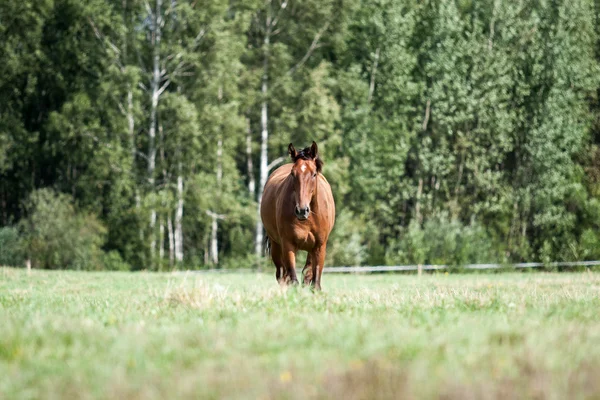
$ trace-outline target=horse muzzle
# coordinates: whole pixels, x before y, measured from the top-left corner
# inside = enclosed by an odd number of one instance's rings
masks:
[[[295,214],[297,218],[297,219],[302,221],[307,220],[310,214],[310,207],[301,208],[297,206],[295,208]]]

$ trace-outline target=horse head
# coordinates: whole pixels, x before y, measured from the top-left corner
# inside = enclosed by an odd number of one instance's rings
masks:
[[[297,152],[292,143],[289,144],[288,150],[294,164],[291,170],[291,176],[294,182],[295,209],[294,210],[296,217],[300,220],[307,220],[311,211],[310,205],[315,195],[317,187],[317,176],[321,171],[323,163],[319,157],[317,144],[313,141],[311,146]]]

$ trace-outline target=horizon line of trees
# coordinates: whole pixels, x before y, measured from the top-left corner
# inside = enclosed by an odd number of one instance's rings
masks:
[[[596,0],[503,2],[499,0],[302,0],[4,0],[0,5],[0,265],[21,265],[28,258],[36,268],[117,269],[161,270],[180,267],[257,265],[263,261],[263,231],[257,211],[268,174],[285,161],[288,142],[302,147],[315,139],[321,150],[338,209],[337,222],[329,242],[327,264],[338,265],[559,261],[600,259],[600,3]]]

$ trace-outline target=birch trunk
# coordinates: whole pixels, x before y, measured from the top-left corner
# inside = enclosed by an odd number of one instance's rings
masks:
[[[156,213],[155,209],[152,208],[150,212],[150,222],[149,226],[150,234],[150,266],[152,267],[154,263],[155,254],[156,246],[155,227],[156,223]]]
[[[221,137],[219,137],[217,145],[217,169],[216,173],[217,181],[217,187],[219,190],[221,189],[223,172],[222,164],[223,146],[223,141]]]
[[[226,215],[218,214],[210,210],[207,210],[206,213],[211,219],[211,230],[210,237],[209,252],[208,257],[210,260],[211,264],[217,265],[219,263],[218,250],[218,220],[226,219]],[[207,257],[204,258],[207,260]]]
[[[162,261],[164,258],[164,222],[163,217],[159,218],[159,257],[161,261],[159,265],[159,270],[163,269],[162,268]]]
[[[160,53],[161,31],[162,18],[161,14],[162,0],[156,0],[156,8],[154,14],[152,42],[153,50],[153,69],[151,83],[151,96],[150,125],[148,135],[148,180],[151,194],[154,190],[155,180],[154,173],[156,162],[156,140],[157,112],[159,97],[160,96],[159,89],[161,79],[160,66]],[[155,257],[156,237],[155,231],[156,219],[156,210],[151,205],[150,214],[150,241],[151,265]]]
[[[136,148],[135,125],[135,121],[133,113],[133,90],[131,86],[132,85],[128,85],[127,98],[127,105],[126,116],[128,124],[129,145],[130,147],[131,167],[132,171],[135,171],[136,159]],[[135,198],[136,210],[137,215],[140,215],[141,211],[141,203],[138,186],[135,184],[134,194]],[[139,239],[143,242],[144,235],[142,226],[140,226],[139,231]]]
[[[256,187],[256,183],[254,175],[253,163],[252,158],[252,144],[251,129],[250,120],[248,117],[246,120],[247,125],[246,148],[247,165],[248,181],[248,188],[250,196],[252,197],[255,195]]]
[[[377,47],[374,59],[373,67],[372,69],[370,83],[368,95],[367,104],[370,104],[374,93],[375,88],[375,84],[377,69],[379,60],[380,52],[380,47]]]
[[[268,89],[269,58],[271,25],[271,17],[268,13],[266,24],[266,32],[264,40],[264,48],[263,71],[261,91],[262,96],[261,115],[261,130],[260,165],[260,178],[257,197],[257,202],[258,206],[255,239],[255,252],[259,257],[263,251],[263,228],[260,216],[260,209],[264,187],[268,177],[268,113],[268,105],[267,101]]]
[[[205,242],[204,260],[204,265],[208,265],[209,263],[209,251],[210,253],[209,247],[209,243],[207,239]]]
[[[218,219],[216,214],[212,215],[211,234],[211,247],[210,245],[211,260],[212,264],[216,265],[219,263],[218,252],[218,240],[217,236],[218,228]]]
[[[218,218],[214,215],[212,223],[211,246],[212,260],[215,265],[219,263],[218,256]],[[220,194],[222,184],[223,169],[222,166],[223,144],[222,137],[219,137],[218,141],[217,154],[217,186]]]
[[[211,228],[211,237],[210,252],[211,262],[215,265],[219,264],[218,251],[218,220],[224,217],[212,211],[207,211],[207,214],[212,217]],[[223,172],[222,165],[223,143],[222,139],[223,138],[219,137],[217,145],[217,169],[216,173],[217,181],[217,186],[219,190],[221,189]]]
[[[167,226],[169,242],[169,266],[172,268],[174,265],[175,254],[174,251],[175,251],[173,225],[170,213],[170,210],[167,217]]]
[[[224,217],[212,211],[208,210],[207,213],[212,219],[211,224],[210,249],[210,256],[212,264],[216,265],[219,263],[218,252],[218,220],[224,218]],[[219,133],[217,141],[216,161],[216,172],[217,194],[217,200],[221,197],[222,182],[223,174],[223,140],[222,133]],[[220,106],[223,96],[223,90],[222,85],[219,85],[217,97]],[[218,127],[221,131],[221,126]]]
[[[423,187],[423,180],[421,177],[418,182],[417,194],[416,195],[415,216],[415,217],[419,224],[422,224],[421,205],[421,199]]]
[[[130,154],[132,162],[132,166],[135,165],[136,156],[135,133],[135,121],[133,113],[133,91],[131,85],[129,85],[127,95],[127,114],[126,116],[128,124],[128,131],[130,143]]]
[[[127,109],[126,116],[128,124],[128,130],[130,150],[131,164],[132,171],[135,171],[136,159],[136,146],[135,125],[135,121],[133,109],[134,108],[133,99],[133,88],[129,84],[127,94]],[[134,194],[136,211],[137,215],[141,215],[141,200],[138,186],[135,184]],[[140,241],[144,242],[144,233],[143,226],[140,226],[139,231],[139,235]]]
[[[181,169],[181,162],[179,165],[179,171],[177,179],[177,205],[175,217],[175,233],[174,237],[175,247],[175,259],[177,263],[182,263],[184,258],[183,247],[183,238],[182,223],[184,202],[183,195],[183,179]]]
[[[138,212],[138,215],[140,215],[141,205],[141,197],[139,193],[139,191],[136,187],[135,194],[136,211]],[[140,225],[139,234],[139,238],[142,244],[144,241],[144,230],[143,225]]]

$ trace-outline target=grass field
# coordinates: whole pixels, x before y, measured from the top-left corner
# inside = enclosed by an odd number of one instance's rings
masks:
[[[271,274],[189,274],[34,272],[29,276],[22,270],[0,268],[0,399],[108,398],[287,398],[291,399],[322,398],[366,399],[373,398],[584,398],[600,399],[600,273],[545,273],[411,276],[405,275],[352,275],[323,277],[324,292],[316,295],[305,289],[281,290]]]

